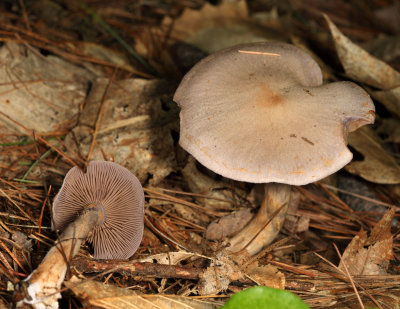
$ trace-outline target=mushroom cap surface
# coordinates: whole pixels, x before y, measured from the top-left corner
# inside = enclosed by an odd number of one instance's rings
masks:
[[[318,180],[335,172],[352,160],[352,154],[346,146],[347,132],[352,131],[365,124],[374,122],[375,108],[369,96],[362,88],[351,82],[338,82],[322,85],[322,73],[317,63],[304,51],[292,45],[278,42],[265,42],[238,45],[218,52],[202,60],[187,73],[181,82],[174,96],[174,100],[180,107],[180,145],[206,167],[223,176],[236,180],[257,183],[275,182],[296,185],[304,185]]]
[[[137,178],[127,169],[113,162],[101,161],[93,161],[88,164],[86,173],[77,167],[73,167],[65,176],[63,184],[53,203],[53,218],[54,228],[62,230],[70,223],[76,219],[85,208],[91,205],[96,205],[103,213],[103,217],[88,237],[88,241],[93,245],[95,259],[126,259],[133,255],[139,246],[143,235],[144,193],[141,185]]]

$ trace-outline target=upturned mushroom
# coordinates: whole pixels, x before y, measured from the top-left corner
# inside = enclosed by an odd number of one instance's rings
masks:
[[[27,303],[32,305],[36,308],[58,308],[59,290],[66,274],[68,263],[78,251],[82,242],[86,240],[93,245],[95,259],[126,259],[133,255],[139,246],[143,235],[144,197],[142,186],[136,177],[127,169],[113,162],[99,161],[93,161],[88,164],[86,173],[77,167],[72,168],[66,175],[62,186],[53,203],[53,228],[63,232],[35,271],[21,284],[26,295],[20,304]]]
[[[321,69],[309,54],[292,45],[278,42],[266,42],[239,45],[218,52],[200,61],[183,78],[174,96],[174,100],[180,107],[180,145],[206,167],[227,178],[252,183],[265,183],[265,197],[257,214],[247,226],[231,239],[228,250],[235,252],[245,250],[252,256],[275,239],[284,221],[292,185],[305,185],[323,178],[337,171],[351,161],[352,155],[346,145],[346,134],[374,121],[375,115],[373,102],[362,88],[351,82],[336,82],[323,85]]]

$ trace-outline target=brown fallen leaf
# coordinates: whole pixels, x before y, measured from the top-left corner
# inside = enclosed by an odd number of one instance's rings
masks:
[[[362,230],[356,235],[344,251],[339,267],[343,271],[345,271],[343,264],[345,264],[351,275],[383,275],[387,274],[387,269],[389,264],[389,260],[393,258],[393,236],[390,232],[391,224],[395,213],[394,209],[390,209],[374,227],[369,237],[367,237],[367,233]]]
[[[83,303],[84,306],[95,306],[101,308],[119,308],[123,309],[130,308],[146,308],[175,309],[212,309],[220,307],[222,303],[212,301],[180,296],[160,294],[156,295],[149,295],[141,294],[132,290],[117,287],[94,281],[83,281],[73,276],[69,281],[64,283]]]
[[[182,41],[197,47],[208,53],[212,53],[224,48],[243,43],[264,41],[268,39],[279,39],[275,32],[269,31],[264,27],[249,18],[246,2],[243,0],[237,1],[223,1],[220,5],[216,6],[206,3],[201,10],[197,10],[186,8],[180,17],[174,20],[168,17],[163,20],[163,28],[169,29],[171,26],[170,38],[174,41]]]
[[[278,268],[270,264],[268,265],[258,265],[257,261],[252,264],[248,266],[246,270],[246,274],[259,285],[267,286],[273,288],[281,289],[285,289],[285,285],[286,281],[284,274],[278,270]]]
[[[325,16],[331,31],[339,58],[343,66],[347,76],[358,81],[382,90],[383,91],[371,91],[371,95],[377,100],[381,102],[391,112],[400,117],[400,73],[384,62],[376,58],[354,43],[339,31],[339,30],[329,18],[328,16]]]
[[[384,62],[376,58],[354,43],[348,38],[340,32],[340,31],[326,14],[325,18],[328,23],[336,48],[340,60],[347,75],[356,80],[381,89],[390,89],[400,85],[400,72],[398,72]]]
[[[227,180],[217,181],[198,170],[196,166],[196,160],[192,156],[188,156],[188,161],[182,172],[184,177],[187,182],[191,192],[208,196],[206,197],[195,197],[198,203],[208,208],[228,210],[233,208],[234,204],[233,198],[233,194],[231,190],[231,183]],[[235,194],[238,196],[243,196],[245,195],[244,191],[236,187],[235,188]]]
[[[358,175],[367,180],[372,182],[384,184],[396,184],[400,183],[400,167],[392,156],[381,146],[379,137],[368,127],[363,127],[356,131],[349,134],[348,139],[349,146],[350,145],[364,156],[363,161],[353,161],[344,167],[349,172]]]
[[[103,103],[102,100],[110,80],[103,78],[97,80],[94,84],[79,119],[79,124],[67,137],[65,142],[76,153],[81,153],[83,158],[87,158],[91,144],[96,121],[103,104],[102,116],[91,160],[113,160],[124,166],[133,172],[143,184],[149,177],[151,185],[155,185],[176,168],[175,154],[171,130],[176,126],[177,112],[172,105],[166,112],[163,108],[164,101],[169,99],[164,97],[170,90],[165,82],[157,80],[131,79],[113,82],[108,89]]]
[[[89,82],[95,76],[88,71],[52,55],[44,56],[35,48],[28,48],[24,45],[9,41],[0,48],[0,61],[2,65],[0,72],[0,111],[27,128],[41,133],[54,131],[62,129],[65,133],[76,122],[79,109],[84,102]],[[12,134],[19,133],[28,134],[30,133],[0,114],[0,131],[4,134]]]
[[[253,213],[251,209],[247,208],[232,213],[214,221],[208,226],[205,235],[206,239],[213,240],[223,240],[228,237],[232,236],[238,232],[246,226],[254,216],[254,211]]]
[[[223,252],[219,252],[211,263],[209,267],[204,271],[199,282],[199,291],[200,295],[210,295],[219,293],[219,292],[227,290],[231,282],[238,280],[244,276],[244,274],[234,262],[230,258],[230,257]]]
[[[366,242],[366,245],[369,245],[377,243],[379,241],[381,241],[389,239],[393,236],[391,232],[392,223],[395,215],[395,210],[396,209],[392,208],[387,211],[379,222],[375,225],[371,231],[371,233]]]

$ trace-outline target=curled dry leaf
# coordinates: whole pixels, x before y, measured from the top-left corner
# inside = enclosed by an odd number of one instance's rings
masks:
[[[59,130],[66,131],[75,124],[80,106],[84,103],[86,92],[93,75],[87,71],[52,55],[44,56],[36,49],[12,42],[8,42],[0,48],[0,61],[2,65],[0,72],[0,111],[27,128],[39,132],[49,132]],[[20,133],[25,134],[29,133],[2,115],[0,115],[0,132],[9,134]]]
[[[179,296],[158,294],[159,295],[149,295],[141,294],[135,291],[104,284],[100,282],[90,281],[83,282],[82,280],[73,277],[67,282],[65,282],[66,287],[71,289],[74,294],[83,302],[84,307],[94,306],[97,308],[120,308],[124,309],[129,308],[153,308],[168,309],[172,308],[179,309],[212,309],[220,307],[222,303],[207,300],[195,299],[195,298]]]
[[[98,79],[94,84],[79,119],[79,124],[66,139],[66,144],[77,153],[81,153],[85,159],[89,152],[98,115],[101,111],[101,122],[92,155],[90,160],[113,160],[124,166],[134,173],[142,183],[150,177],[151,184],[156,184],[175,169],[176,164],[171,130],[175,125],[177,111],[172,107],[166,111],[162,107],[164,94],[169,92],[169,86],[164,82],[155,80],[129,79],[112,83],[105,94],[107,85],[111,82],[107,79]]]
[[[250,221],[254,216],[254,214],[251,209],[247,208],[230,214],[214,221],[208,226],[205,235],[206,238],[210,240],[223,240],[227,238],[232,236],[244,228]]]
[[[344,167],[345,169],[351,173],[358,175],[367,180],[372,182],[384,184],[396,184],[400,183],[400,167],[392,156],[381,146],[379,137],[368,127],[363,127],[358,130],[349,134],[348,139],[349,144],[365,157],[360,161],[353,161]]]
[[[170,37],[175,41],[183,41],[197,47],[206,52],[211,53],[237,44],[244,43],[264,41],[269,38],[278,38],[274,33],[266,31],[264,27],[250,20],[248,13],[246,2],[243,0],[237,1],[223,1],[220,5],[216,6],[206,3],[201,10],[185,9],[181,16],[173,21],[168,17],[163,20],[163,27],[168,28],[172,26]]]
[[[185,167],[182,172],[187,182],[191,192],[205,195],[211,198],[196,197],[196,201],[208,208],[230,210],[233,206],[233,194],[231,190],[231,185],[229,181],[217,181],[198,170],[196,166],[196,160],[191,156],[189,156],[187,165]],[[244,196],[244,191],[235,187],[235,194],[238,196]]]
[[[344,252],[340,263],[339,268],[344,271],[343,263],[345,263],[351,275],[383,275],[387,274],[387,271],[389,260],[393,258],[393,236],[390,231],[393,218],[395,213],[394,209],[390,209],[374,227],[369,238],[365,231],[360,231],[353,239],[347,247]]]
[[[325,16],[330,28],[334,40],[338,55],[346,73],[349,77],[382,90],[383,91],[371,91],[372,96],[383,104],[384,104],[387,109],[396,115],[400,117],[400,73],[384,62],[376,58],[354,43],[339,31],[338,29],[329,18],[330,17]]]
[[[400,85],[400,73],[395,70],[384,62],[374,57],[357,45],[353,43],[350,39],[343,35],[326,14],[325,16],[331,31],[339,58],[347,75],[356,80],[381,89],[390,89]]]

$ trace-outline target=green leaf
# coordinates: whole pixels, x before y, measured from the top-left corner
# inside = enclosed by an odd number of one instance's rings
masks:
[[[243,309],[247,308],[256,309],[310,309],[310,307],[303,302],[299,297],[292,293],[287,291],[278,289],[261,286],[257,286],[240,292],[233,295],[223,307],[220,308],[227,309]]]

